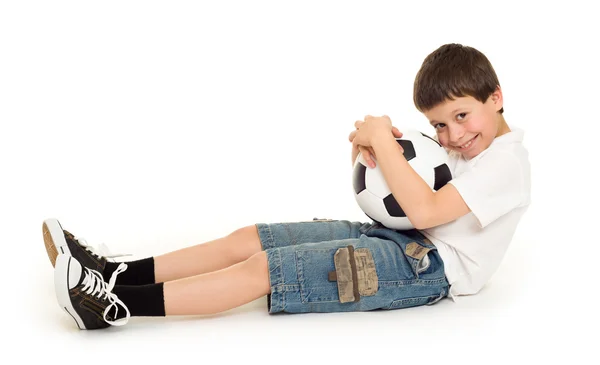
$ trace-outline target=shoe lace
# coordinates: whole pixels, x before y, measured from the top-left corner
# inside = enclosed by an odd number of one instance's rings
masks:
[[[104,320],[108,323],[115,326],[120,326],[126,324],[130,317],[130,313],[128,309],[125,305],[112,291],[115,285],[117,275],[127,269],[127,264],[121,263],[113,273],[108,283],[105,282],[102,276],[98,271],[83,267],[86,271],[82,290],[86,293],[93,296],[98,300],[107,300],[111,303],[106,308],[103,315]],[[119,308],[118,304],[127,312],[124,318],[113,321],[107,319],[107,315],[113,307],[115,314],[113,318],[117,318]]]
[[[82,247],[93,255],[99,258],[103,258],[102,257],[114,262],[114,258],[127,256],[131,256],[131,254],[117,254],[111,253],[108,246],[103,243],[99,244],[97,248],[87,242],[86,240],[80,237],[74,237],[74,240]]]

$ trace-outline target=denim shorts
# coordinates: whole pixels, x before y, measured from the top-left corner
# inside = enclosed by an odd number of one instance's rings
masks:
[[[256,223],[263,250],[267,253],[271,292],[267,297],[269,313],[285,312],[292,313],[388,310],[434,304],[448,295],[449,285],[444,272],[444,264],[434,245],[417,230],[398,231],[387,228],[378,223],[366,223],[315,218],[311,221],[283,223]]]

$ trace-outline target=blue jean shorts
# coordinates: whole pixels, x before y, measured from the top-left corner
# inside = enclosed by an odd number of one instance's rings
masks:
[[[366,223],[315,218],[311,221],[283,223],[256,223],[263,250],[267,253],[271,293],[267,297],[269,313],[287,312],[292,313],[388,310],[434,304],[448,295],[449,284],[445,275],[443,262],[434,245],[417,230],[398,231],[387,228],[378,223]]]

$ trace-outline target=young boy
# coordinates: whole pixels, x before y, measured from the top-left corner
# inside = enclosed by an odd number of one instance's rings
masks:
[[[257,224],[239,229],[222,238],[162,255],[124,263],[112,262],[66,230],[53,218],[43,222],[43,237],[50,260],[55,267],[55,289],[59,304],[76,322],[80,329],[93,329],[125,324],[131,316],[195,315],[217,313],[234,308],[267,295],[269,313],[284,312],[292,313],[385,310],[433,304],[444,298],[477,293],[495,272],[530,201],[530,170],[527,151],[522,144],[523,131],[510,128],[504,119],[502,93],[494,70],[486,57],[475,49],[457,44],[448,44],[440,47],[425,58],[414,82],[414,104],[430,121],[440,142],[449,152],[453,180],[434,193],[407,162],[394,138],[401,136],[388,117],[367,117],[355,123],[356,130],[350,134],[353,163],[360,150],[371,163],[377,162],[393,194],[416,229],[405,231],[392,230],[375,223],[352,222],[344,220],[319,220],[291,223]]]

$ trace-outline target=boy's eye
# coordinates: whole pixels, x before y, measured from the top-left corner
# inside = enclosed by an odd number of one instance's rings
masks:
[[[457,119],[464,119],[464,116],[465,118],[467,113],[460,113],[457,115]]]
[[[443,123],[438,123],[434,125],[434,128],[437,130],[439,130],[443,128],[444,126],[445,128],[445,124]]]

